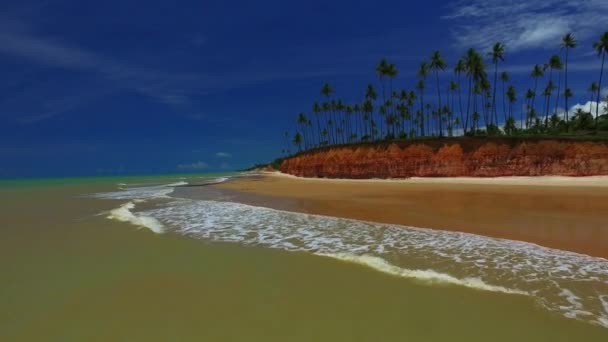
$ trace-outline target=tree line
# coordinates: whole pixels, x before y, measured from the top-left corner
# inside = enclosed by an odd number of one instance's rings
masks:
[[[505,45],[497,41],[485,55],[471,47],[453,66],[449,83],[441,82],[440,75],[449,72],[447,62],[439,51],[433,52],[429,59],[421,63],[416,74],[417,81],[413,89],[394,89],[393,84],[400,70],[384,58],[374,67],[380,85],[368,84],[358,103],[345,103],[337,97],[335,89],[327,82],[320,89],[321,101],[315,102],[308,113],[302,112],[297,115],[293,132],[285,131],[285,153],[290,153],[293,145],[300,151],[323,146],[385,140],[463,135],[467,136],[596,134],[600,131],[608,131],[608,108],[600,108],[602,83],[605,59],[608,49],[608,32],[604,32],[592,47],[601,60],[601,67],[597,82],[593,81],[587,90],[591,103],[595,100],[596,106],[594,113],[579,109],[569,116],[569,101],[575,95],[568,82],[568,61],[571,50],[577,48],[577,41],[571,32],[561,37],[559,53],[551,56],[546,63],[533,65],[529,75],[531,79],[531,87],[524,91],[517,90],[511,82],[510,73],[499,69],[505,59]],[[433,101],[424,98],[432,91],[437,95]],[[559,111],[562,102],[566,110]],[[515,113],[520,103],[521,109]]]

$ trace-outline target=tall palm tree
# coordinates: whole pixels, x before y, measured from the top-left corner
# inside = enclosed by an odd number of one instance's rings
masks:
[[[506,86],[506,81],[507,83],[510,79],[508,72],[504,71],[503,71],[500,76],[500,79],[502,83],[502,89],[503,97],[502,95],[503,101],[503,115],[506,122],[507,117],[507,113],[506,109],[505,98],[507,93],[505,88]]]
[[[596,122],[596,128],[599,115],[600,97],[602,82],[603,73],[604,67],[605,57],[608,52],[608,31],[603,33],[598,41],[593,44],[593,48],[602,59],[597,93],[596,110],[595,120]]]
[[[526,100],[526,116],[525,121],[526,125],[526,129],[528,129],[531,120],[534,113],[534,109],[532,107],[532,102],[535,97],[535,93],[532,89],[528,89],[525,96]],[[523,124],[524,120],[523,116],[523,112],[522,110],[520,128],[524,129],[523,128]]]
[[[595,95],[599,89],[599,84],[598,86],[597,82],[592,82],[588,89],[588,91],[590,94],[590,102],[589,100],[590,106],[590,113],[591,111],[591,104]]]
[[[327,144],[329,144],[333,143],[333,136],[331,127],[328,127],[333,125],[333,122],[330,115],[329,114],[331,111],[331,106],[329,102],[325,102],[322,104],[322,108],[324,113],[327,118],[327,124],[326,131],[327,129],[327,134],[326,134],[328,139]]]
[[[566,114],[565,119],[568,123],[568,113],[569,109],[568,102],[569,97],[573,96],[572,92],[568,86],[568,63],[569,49],[575,48],[577,45],[577,41],[572,33],[566,33],[562,38],[561,46],[565,51],[565,72],[564,70],[565,76],[565,91],[564,95],[565,101],[565,110]],[[570,91],[570,96],[566,96],[566,92]]]
[[[545,88],[543,92],[543,96],[545,97],[545,102],[544,106],[545,118],[544,123],[545,121],[545,127],[548,127],[548,121],[550,102],[551,94],[555,87],[552,80],[549,80],[549,82]]]
[[[420,65],[417,75],[419,79],[417,86],[420,96],[420,101],[421,107],[420,109],[422,117],[420,121],[421,135],[425,137],[425,116],[424,97],[425,81],[429,71],[429,67],[427,63],[423,62]]]
[[[376,73],[379,78],[381,83],[382,99],[382,103],[386,103],[385,85],[384,80],[387,75],[387,71],[389,67],[389,65],[388,61],[384,58],[380,60],[375,69]]]
[[[544,67],[538,64],[536,64],[533,69],[531,73],[531,76],[534,80],[534,85],[533,96],[531,102],[530,110],[533,111],[535,110],[535,100],[537,92],[538,86],[538,80],[539,78],[544,76],[544,71],[545,71]]]
[[[387,78],[388,76],[389,82],[389,95],[390,93],[392,98],[393,94],[393,80],[398,74],[398,70],[395,65],[391,63],[386,66],[385,74]],[[391,101],[389,113],[394,114],[393,102]]]
[[[464,117],[462,105],[461,86],[461,74],[466,71],[466,67],[465,63],[463,59],[459,59],[454,68],[454,72],[457,76],[458,90],[459,103],[460,119],[461,124],[464,123]],[[463,129],[464,133],[466,133],[467,127],[463,125]]]
[[[550,104],[550,100],[552,92],[555,87],[553,81],[553,70],[562,70],[563,66],[561,59],[558,55],[552,55],[548,63],[548,66],[550,71],[549,76],[549,83],[546,89],[545,89],[548,95],[547,102],[547,106],[546,110],[547,114],[545,120],[545,124],[548,124],[547,118],[549,111]],[[560,85],[558,80],[558,97],[559,95],[559,87]],[[551,85],[551,87],[548,86]]]
[[[324,83],[321,89],[321,95],[325,96],[328,100],[332,94],[336,92],[335,91],[329,83]]]
[[[322,87],[320,92],[322,96],[326,97],[326,100],[329,101],[331,96],[335,91],[329,83],[323,83]],[[323,104],[323,109],[326,115],[329,115],[332,111],[332,107],[329,102],[327,102]],[[331,130],[329,130],[329,136],[330,142],[333,136]],[[336,120],[331,119],[332,123]]]
[[[476,108],[476,99],[479,92],[474,90],[479,90],[479,83],[482,79],[486,78],[485,64],[480,54],[474,49],[470,48],[467,52],[464,59],[466,67],[466,71],[469,82],[469,93],[467,103],[467,114],[466,116],[465,127],[468,123],[471,104],[471,96],[474,95],[474,104]],[[477,117],[479,114],[477,112]]]
[[[367,87],[365,96],[366,100],[366,105],[365,109],[369,116],[369,126],[370,130],[369,133],[369,137],[374,138],[372,129],[373,117],[373,113],[374,107],[373,103],[377,98],[377,94],[372,84],[369,84]]]
[[[313,105],[312,111],[316,119],[317,129],[318,146],[322,145],[321,144],[321,127],[319,118],[321,111],[322,113],[322,108],[316,101]]]
[[[573,92],[570,88],[566,88],[564,92],[564,96],[567,102],[569,98],[573,97]],[[567,107],[565,110],[566,114],[565,118],[565,122],[568,123],[569,120],[568,115],[569,110]],[[570,126],[567,126],[567,130],[568,128]]]
[[[459,90],[458,83],[453,80],[451,80],[448,87],[449,93],[447,94],[451,94],[451,99],[450,108],[448,112],[449,132],[449,136],[452,136],[453,130],[453,117],[455,104],[455,100],[456,94]],[[449,97],[448,100],[449,102]]]
[[[357,138],[357,139],[361,139],[363,135],[363,122],[362,113],[360,105],[357,103],[352,106],[352,110],[356,117],[355,122],[355,126],[356,124],[354,131]]]
[[[301,152],[302,150],[302,136],[299,132],[295,132],[297,133],[294,136],[293,142],[298,148],[298,152]]]
[[[366,130],[366,132],[364,136],[365,140],[371,139],[373,140],[372,130],[373,114],[373,104],[371,100],[367,99],[366,99],[363,104],[362,106],[362,110],[366,118],[366,125],[369,129],[369,131]]]
[[[447,66],[447,64],[444,59],[441,55],[439,51],[435,51],[432,55],[430,61],[429,68],[434,71],[436,79],[436,83],[438,95],[439,120],[439,136],[443,136],[442,118],[441,111],[442,113],[441,93],[441,89],[439,79],[439,71],[444,71]]]
[[[513,118],[512,112],[513,106],[513,102],[514,104],[517,100],[516,95],[516,90],[514,86],[510,85],[507,90],[506,95],[508,99],[509,105],[508,117],[505,121],[508,119],[512,120]]]
[[[301,125],[302,132],[304,145],[305,149],[309,148],[308,147],[308,141],[306,131],[306,127],[308,123],[308,119],[305,115],[304,113],[299,113],[297,121],[297,123]]]
[[[493,45],[492,50],[488,54],[491,58],[495,68],[494,73],[494,80],[492,102],[492,108],[495,122],[497,123],[496,97],[496,93],[498,73],[498,64],[500,61],[504,61],[505,48],[504,44],[498,42]]]

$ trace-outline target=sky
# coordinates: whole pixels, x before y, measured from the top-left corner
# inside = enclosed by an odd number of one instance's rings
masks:
[[[324,81],[333,84],[337,96],[348,102],[360,100],[368,83],[379,84],[373,68],[383,56],[400,69],[395,88],[414,89],[416,67],[438,49],[446,58],[450,71],[454,63],[470,46],[486,51],[496,40],[506,44],[506,60],[500,67],[512,74],[513,83],[520,93],[532,85],[528,74],[535,63],[545,63],[552,54],[559,53],[560,36],[573,31],[579,43],[570,58],[570,83],[575,95],[571,103],[585,105],[589,99],[586,88],[599,77],[600,61],[590,46],[607,29],[608,1],[519,0],[405,1],[156,1],[94,1],[57,0],[51,1],[5,0],[0,3],[0,177],[27,177],[227,171],[274,159],[284,148],[283,132],[294,127],[296,113],[309,111],[313,102],[320,100],[319,90]],[[441,76],[447,82],[452,72]]]

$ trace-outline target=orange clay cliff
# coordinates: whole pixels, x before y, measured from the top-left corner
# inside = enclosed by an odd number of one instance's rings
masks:
[[[327,147],[305,152],[286,159],[282,163],[280,169],[284,173],[306,177],[343,178],[390,178],[464,176],[478,177],[517,176],[538,176],[549,175],[572,176],[608,175],[608,143],[604,141],[591,141],[548,139],[517,139],[444,138],[426,141],[382,143]]]

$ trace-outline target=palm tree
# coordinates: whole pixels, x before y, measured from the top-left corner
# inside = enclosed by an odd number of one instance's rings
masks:
[[[502,83],[503,101],[503,115],[506,122],[507,116],[507,114],[505,100],[505,96],[507,93],[505,88],[506,84],[510,79],[508,72],[504,71],[503,71],[500,76],[500,79]]]
[[[569,49],[577,47],[577,41],[572,33],[568,33],[562,37],[562,41],[561,46],[565,51],[565,92],[564,96],[565,100],[565,109],[566,115],[565,119],[568,123],[568,113],[569,109],[568,104],[568,98],[572,96],[572,92],[568,86],[568,61]],[[566,92],[570,91],[570,96],[566,96]]]
[[[330,84],[326,83],[325,82],[322,86],[320,93],[324,96],[326,97],[327,101],[329,101],[331,96],[335,91],[331,86]],[[329,115],[330,112],[332,112],[333,106],[328,102],[327,102],[323,104],[323,109],[326,115]],[[331,141],[332,137],[332,133],[330,129],[329,134],[329,138]],[[331,120],[332,122],[335,120]]]
[[[385,58],[382,58],[378,64],[375,69],[376,73],[380,80],[381,84],[382,96],[382,100],[384,104],[386,101],[385,87],[384,80],[385,76],[387,76],[387,71],[389,67],[389,64]]]
[[[532,117],[533,112],[534,114],[534,110],[532,107],[532,102],[535,97],[535,93],[532,89],[528,89],[525,96],[526,100],[526,120],[525,118],[526,125],[526,129],[528,128]],[[523,115],[523,111],[522,111],[520,127],[521,128],[523,129],[523,124],[524,120]]]
[[[544,67],[538,64],[536,64],[533,69],[531,73],[531,76],[534,80],[534,88],[533,93],[534,93],[533,97],[531,101],[531,110],[535,110],[535,100],[537,92],[538,86],[538,80],[539,78],[544,76]]]
[[[512,111],[513,105],[517,100],[516,95],[516,90],[514,86],[510,85],[507,90],[506,95],[508,99],[509,105],[509,110],[508,119],[513,119]],[[506,117],[505,122],[508,121]]]
[[[316,101],[313,105],[312,111],[314,114],[316,119],[317,127],[317,131],[318,145],[321,145],[321,129],[319,117],[321,112],[322,112],[322,108]]]
[[[367,119],[368,120],[364,120],[367,121],[366,126],[369,125],[369,131],[366,130],[366,135],[365,133],[364,137],[366,140],[371,138],[373,140],[372,132],[373,110],[373,104],[371,100],[367,99],[363,102],[362,110]]]
[[[301,125],[302,127],[303,140],[305,149],[309,148],[308,147],[308,141],[306,133],[306,127],[308,123],[308,119],[305,115],[304,113],[299,113],[297,121],[297,123]]]
[[[600,97],[602,81],[605,58],[608,51],[608,31],[603,33],[598,41],[593,44],[593,47],[597,54],[602,57],[601,68],[597,92],[596,113],[595,118],[596,124],[596,128],[599,115]]]
[[[564,96],[567,104],[568,99],[572,97],[574,95],[571,89],[570,88],[566,88],[564,92]],[[568,115],[569,110],[567,107],[565,110],[566,114],[565,113],[565,121],[567,124],[569,120]]]
[[[490,55],[495,67],[494,74],[494,80],[492,101],[492,107],[493,111],[494,119],[497,123],[496,96],[496,92],[498,73],[498,65],[499,61],[504,61],[505,48],[504,44],[498,42],[493,45],[492,51],[488,53],[489,57]]]
[[[329,102],[325,102],[322,104],[322,108],[324,113],[327,118],[327,124],[328,126],[333,124],[333,122],[329,114],[331,111],[331,106]],[[327,143],[330,144],[332,143],[333,137],[332,131],[327,126],[327,136],[328,140]]]
[[[392,97],[393,95],[393,80],[398,74],[398,70],[395,65],[391,63],[387,65],[385,72],[386,77],[388,77],[389,81],[389,95],[390,93]],[[393,105],[392,101],[391,100],[390,108],[392,109]],[[392,110],[388,112],[390,113],[394,112]]]
[[[325,96],[328,100],[330,98],[331,94],[332,94],[336,91],[331,87],[331,85],[327,83],[324,83],[321,90],[321,95]]]
[[[561,71],[563,68],[563,64],[559,55],[553,55],[550,59],[548,65],[550,69],[550,82],[552,82],[552,74],[553,70],[557,70],[560,71],[559,76],[558,74],[557,95],[556,93],[557,100],[555,108],[555,114],[557,111],[557,106],[559,102],[559,98],[561,83]],[[551,95],[550,93],[549,98]]]
[[[483,59],[475,49],[470,48],[467,53],[464,59],[465,63],[467,76],[469,80],[469,93],[467,103],[467,113],[466,117],[465,126],[469,123],[468,122],[471,104],[471,96],[475,94],[475,99],[474,103],[476,106],[476,96],[479,92],[473,91],[480,86],[478,84],[482,79],[486,78],[485,65]]]
[[[460,122],[463,123],[464,121],[463,110],[462,106],[461,85],[461,74],[466,71],[466,67],[465,63],[463,59],[459,59],[454,68],[454,73],[456,74],[457,78],[458,88],[459,105],[460,115]],[[466,132],[467,127],[463,126],[463,130],[465,134]]]
[[[448,66],[444,59],[441,55],[439,51],[436,51],[432,54],[429,66],[431,70],[435,71],[437,90],[438,94],[439,122],[439,135],[443,137],[442,116],[441,114],[442,110],[441,95],[439,77],[439,71],[443,71]]]
[[[548,123],[549,105],[550,107],[550,99],[552,92],[555,87],[552,80],[549,80],[549,82],[543,92],[543,95],[545,98],[544,110],[545,114],[545,127],[547,127]]]
[[[425,80],[428,74],[429,68],[427,63],[423,62],[420,66],[417,75],[419,79],[417,86],[418,91],[419,89],[421,108],[420,109],[422,117],[420,122],[421,134],[423,136],[425,136],[425,123],[424,125],[425,117],[424,98]]]
[[[591,111],[591,104],[595,95],[599,89],[599,85],[595,82],[592,82],[589,88],[588,87],[588,91],[590,94],[590,113]]]
[[[293,143],[298,147],[298,152],[301,152],[302,150],[301,143],[302,145],[302,137],[300,133],[299,132],[295,132],[297,133],[294,135]]]
[[[369,116],[369,120],[370,128],[369,135],[372,139],[373,141],[372,121],[373,123],[373,111],[374,107],[373,105],[373,101],[375,101],[377,97],[377,94],[372,84],[369,84],[367,87],[365,96],[366,100],[366,105],[368,106],[364,106],[364,109]]]
[[[358,139],[360,139],[363,135],[363,119],[361,113],[362,113],[361,108],[359,104],[354,104],[352,107],[353,114],[354,112],[356,116],[355,125],[355,134]]]

